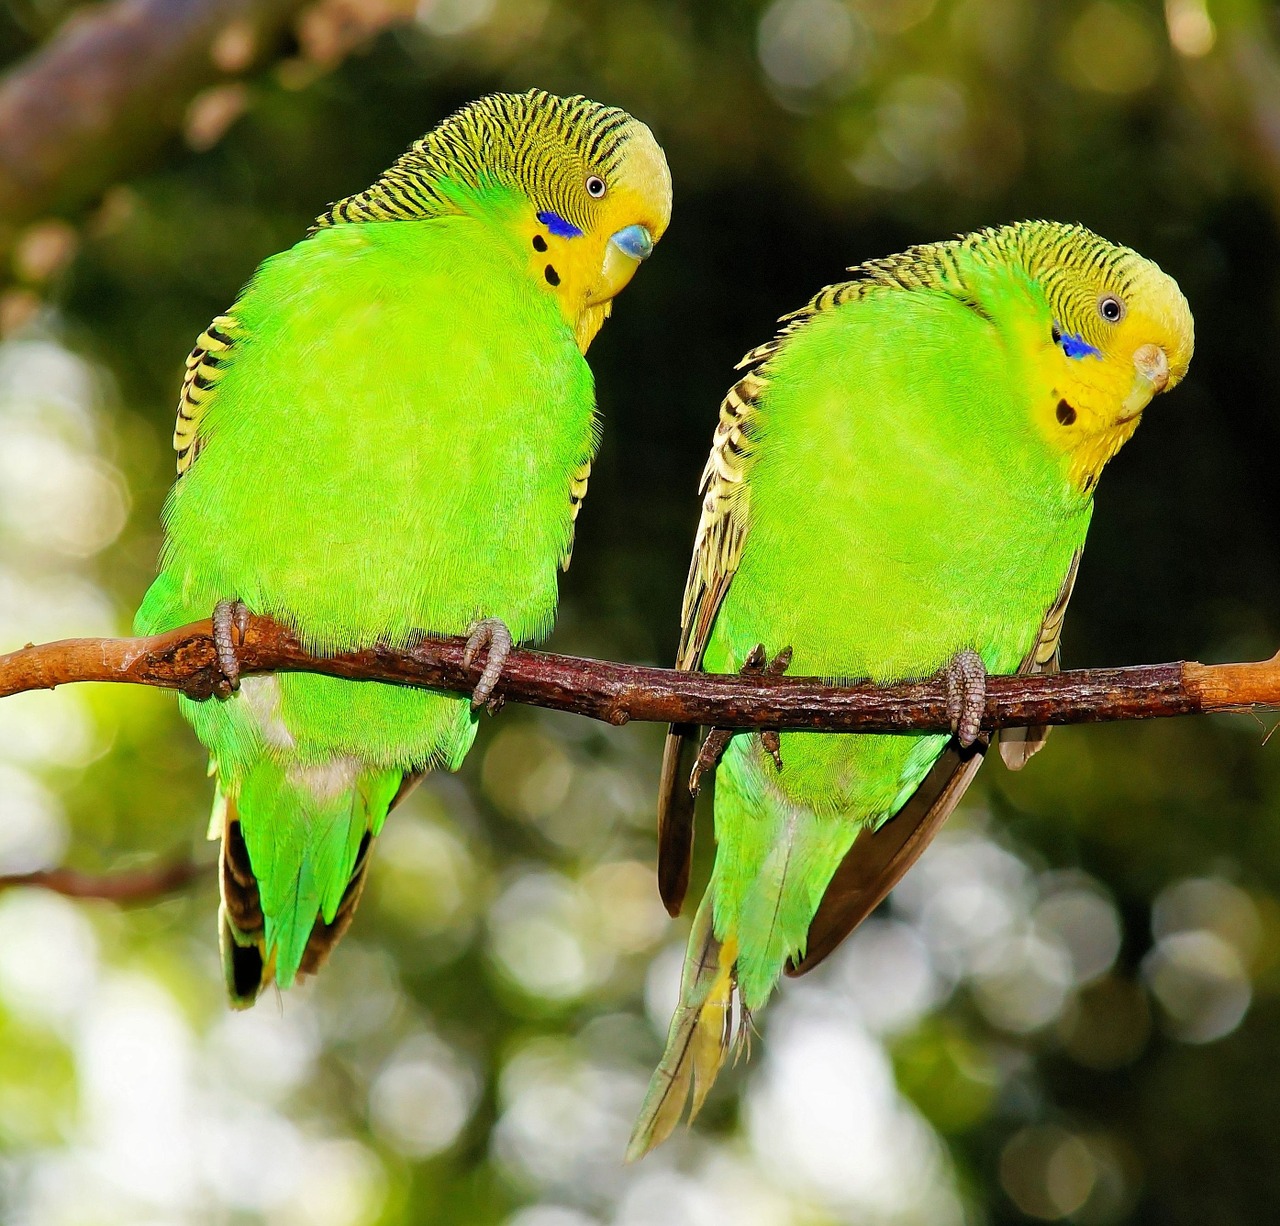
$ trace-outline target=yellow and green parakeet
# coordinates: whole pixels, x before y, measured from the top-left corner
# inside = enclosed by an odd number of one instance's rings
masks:
[[[1025,221],[854,267],[850,279],[825,289],[741,364],[744,374],[725,399],[702,487],[704,504],[684,601],[678,667],[730,673],[792,647],[792,673],[887,683],[947,672],[958,736],[781,733],[780,745],[741,735],[730,741],[716,777],[714,871],[692,925],[677,1011],[629,1149],[635,1158],[668,1136],[689,1102],[695,1115],[734,1040],[734,1023],[764,1005],[784,967],[800,972],[819,962],[875,907],[928,843],[980,765],[987,738],[977,736],[987,674],[1056,670],[1060,632],[1103,467],[1134,432],[1151,398],[1183,378],[1193,350],[1193,319],[1177,284],[1153,263],[1076,225]],[[693,805],[687,783],[694,729],[674,726],[668,739],[660,798],[659,888],[670,911],[678,913],[688,881]],[[1016,767],[1039,747],[1046,729],[1002,734],[1002,754]]]
[[[237,682],[232,630],[246,608],[285,622],[315,652],[409,642],[419,632],[468,633],[489,658],[477,699],[487,698],[510,642],[547,635],[597,441],[593,381],[584,354],[619,293],[668,226],[672,189],[664,155],[647,127],[616,107],[534,91],[485,97],[442,121],[366,190],[333,204],[298,245],[264,262],[230,311],[210,324],[188,361],[175,434],[179,477],[166,503],[160,572],[136,617],[139,632],[156,633],[211,614],[229,693]],[[465,698],[299,673],[246,678],[225,700],[181,705],[210,754],[218,783],[212,834],[221,837],[221,934],[227,985],[233,1004],[248,1004],[272,980],[284,987],[318,967],[349,922],[363,885],[370,849],[390,808],[422,771],[458,767],[476,735],[475,714]]]

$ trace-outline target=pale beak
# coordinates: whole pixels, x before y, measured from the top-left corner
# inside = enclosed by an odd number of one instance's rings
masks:
[[[592,300],[598,302],[612,299],[628,284],[640,263],[650,255],[654,245],[652,235],[643,225],[633,224],[622,229],[611,236],[606,246],[605,256],[597,289],[591,296]]]
[[[1169,368],[1168,357],[1164,350],[1154,343],[1148,343],[1138,348],[1134,354],[1135,377],[1130,391],[1123,402],[1121,420],[1129,420],[1142,412],[1154,396],[1165,389],[1169,381]]]

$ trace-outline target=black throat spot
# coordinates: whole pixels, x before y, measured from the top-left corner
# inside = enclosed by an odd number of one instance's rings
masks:
[[[1060,399],[1057,405],[1055,413],[1057,421],[1064,426],[1069,426],[1075,423],[1078,415],[1076,409],[1064,399]]]

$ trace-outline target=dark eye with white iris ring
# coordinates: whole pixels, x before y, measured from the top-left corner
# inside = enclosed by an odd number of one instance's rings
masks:
[[[1117,323],[1124,317],[1125,311],[1124,303],[1113,294],[1104,294],[1098,301],[1098,310],[1103,319],[1111,323]]]
[[[592,197],[598,199],[603,197],[606,190],[606,185],[601,177],[594,175],[590,175],[585,182],[585,187],[588,194]]]

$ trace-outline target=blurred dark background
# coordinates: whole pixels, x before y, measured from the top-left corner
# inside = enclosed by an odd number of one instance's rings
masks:
[[[1280,1216],[1280,746],[1265,743],[1275,720],[1240,717],[1062,730],[1023,776],[990,763],[967,805],[886,907],[811,979],[786,983],[762,1018],[751,1059],[725,1079],[695,1129],[632,1169],[619,1158],[669,1014],[685,928],[665,920],[651,878],[658,728],[607,729],[510,707],[488,724],[460,776],[432,780],[388,825],[356,925],[318,981],[238,1016],[225,1011],[216,956],[213,878],[142,906],[73,902],[43,890],[0,893],[0,1218],[17,1223],[508,1223],[514,1226],[674,1223],[1256,1223]],[[296,241],[328,201],[362,187],[446,112],[488,90],[536,86],[622,105],[650,124],[669,155],[676,191],[672,228],[591,350],[605,429],[553,643],[564,651],[668,663],[697,512],[696,483],[734,361],[848,264],[961,231],[1029,216],[1077,220],[1154,258],[1180,281],[1197,318],[1198,351],[1185,386],[1158,404],[1104,479],[1063,648],[1068,665],[1262,658],[1280,640],[1280,413],[1273,382],[1280,244],[1280,18],[1271,4],[1201,0],[1029,4],[1006,0],[750,0],[694,5],[656,0],[107,0],[9,0],[0,14],[0,259],[0,648],[67,635],[124,633],[153,571],[182,358],[263,257]],[[198,745],[160,692],[73,687],[0,703],[0,872],[69,864],[93,873],[213,852],[202,840],[211,791]]]

